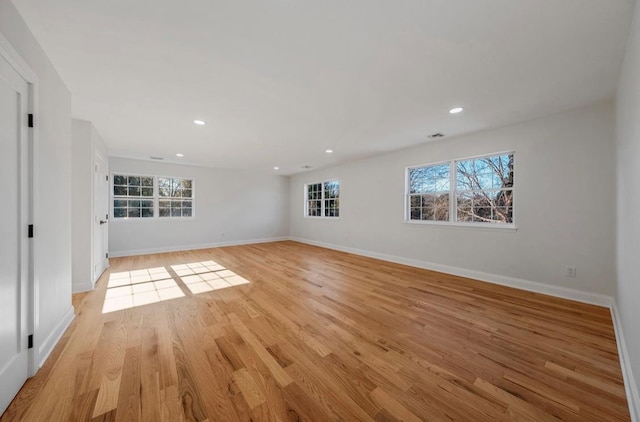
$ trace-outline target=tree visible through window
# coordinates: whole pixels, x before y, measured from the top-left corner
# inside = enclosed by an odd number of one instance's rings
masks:
[[[446,163],[410,168],[407,172],[408,193],[407,220],[412,221],[449,221],[467,223],[492,223],[513,224],[514,153],[502,154],[462,160],[455,160]]]
[[[158,177],[159,197],[159,217],[192,217],[192,179],[174,178]]]
[[[113,208],[113,218],[118,219],[163,217],[193,217],[193,179],[164,177],[144,176],[114,174],[112,190]]]
[[[410,206],[410,220],[418,220],[449,221],[449,215],[450,168],[450,163],[409,169],[409,180],[410,192],[409,196]]]
[[[514,154],[507,154],[475,159],[458,161],[456,165],[457,180],[456,193],[457,221],[464,222],[474,222],[513,223],[513,198]]]
[[[154,198],[153,177],[148,177],[121,175],[114,175],[113,182],[113,204],[114,208],[113,213],[114,218],[147,218],[154,217]]]
[[[312,217],[339,217],[339,205],[340,183],[336,180],[309,184],[305,186],[306,195],[305,204],[305,216]]]

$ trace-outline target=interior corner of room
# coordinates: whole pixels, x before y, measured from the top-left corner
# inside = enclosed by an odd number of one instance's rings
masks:
[[[423,381],[406,374],[427,360],[377,359],[375,350],[396,351],[387,344],[376,343],[370,325],[341,344],[346,350],[364,338],[371,343],[342,355],[319,342],[320,332],[342,339],[353,316],[329,317],[321,328],[294,322],[295,301],[287,302],[277,294],[316,294],[328,301],[310,298],[309,312],[326,313],[328,308],[352,311],[348,299],[366,297],[398,318],[407,299],[412,311],[424,311],[421,301],[393,295],[396,288],[427,295],[407,278],[442,273],[428,289],[442,288],[463,302],[461,313],[436,307],[415,320],[460,315],[491,303],[497,285],[518,290],[499,290],[511,305],[526,300],[573,315],[578,326],[584,303],[606,309],[605,318],[596,311],[597,330],[609,323],[616,348],[624,397],[605,387],[622,420],[640,421],[640,282],[636,265],[640,251],[640,9],[633,0],[611,0],[612,8],[571,0],[562,5],[517,4],[462,1],[484,19],[457,18],[456,9],[436,1],[408,2],[391,11],[383,2],[356,2],[366,12],[360,17],[349,5],[326,7],[271,1],[244,12],[234,6],[222,11],[238,21],[223,22],[211,4],[198,18],[195,4],[147,12],[139,4],[126,13],[118,7],[80,5],[70,0],[47,6],[40,0],[0,0],[0,141],[0,172],[17,204],[2,211],[1,284],[0,307],[14,313],[0,325],[0,384],[11,385],[0,393],[0,420],[15,420],[20,404],[10,404],[27,379],[51,370],[46,359],[61,359],[88,304],[100,308],[96,315],[122,325],[131,310],[124,305],[109,314],[102,307],[114,275],[146,270],[149,283],[163,267],[178,301],[196,300],[181,310],[187,319],[208,294],[229,295],[206,306],[225,315],[203,341],[231,362],[232,399],[258,420],[286,405],[316,393],[310,412],[332,395],[322,388],[330,375],[304,378],[305,370],[317,364],[312,359],[289,362],[296,345],[305,343],[336,373],[343,363],[382,366],[358,376],[359,387],[336,386],[356,395],[366,390],[361,403],[352,396],[335,401],[355,418],[414,420],[451,414],[418,406]],[[560,421],[607,417],[577,402],[570,392],[549,406],[543,393],[530,401],[517,399],[519,390],[536,391],[537,384],[518,383],[508,395],[469,369],[464,387],[508,404],[477,407],[483,417],[499,409],[505,421],[526,414]],[[511,155],[511,185],[476,189],[472,194],[508,192],[513,203],[489,205],[490,217],[470,205],[472,216],[466,221],[461,164]],[[592,394],[601,386],[588,378],[605,372],[603,361],[615,353],[605,348],[592,359],[593,369],[568,373],[549,358],[541,385],[557,377]],[[91,401],[93,416],[116,415],[116,406],[86,379],[82,399]],[[216,58],[202,58],[193,34],[215,25],[231,32],[229,46],[210,33],[208,52]],[[433,190],[411,187],[411,169],[431,169],[444,164],[447,176],[434,176]],[[459,24],[460,34],[432,20],[421,25],[413,15],[442,6],[445,21]],[[177,85],[159,83],[178,67],[160,68],[169,61],[181,61],[184,74]],[[211,73],[211,81],[200,86],[189,77],[189,68],[198,66]],[[531,57],[559,62],[510,63],[509,57],[528,60],[515,44],[529,45]],[[91,78],[96,61],[111,72],[115,82]],[[175,23],[169,12],[194,18],[193,33]],[[197,293],[185,277],[202,277],[206,270],[225,290],[202,278]],[[561,38],[555,45],[531,40],[546,30]],[[84,22],[101,28],[101,35],[82,40]],[[516,39],[498,42],[490,22],[500,31],[516,31]],[[306,279],[288,265],[288,261],[314,269]],[[272,303],[260,286],[263,278],[274,283]],[[202,404],[198,421],[216,412],[198,396]],[[168,59],[159,50],[173,44],[183,45]],[[331,293],[322,294],[326,276],[338,284]],[[443,356],[432,373],[447,379]],[[79,7],[66,33],[65,12]],[[271,385],[286,393],[272,405]],[[436,66],[424,81],[411,68],[429,69]],[[492,58],[514,68],[512,72],[490,63]],[[63,406],[55,410],[68,419],[73,411]],[[91,42],[100,42],[101,52],[90,54]],[[283,32],[257,23],[265,18]],[[118,27],[132,39],[118,41]],[[567,34],[571,13],[579,17]],[[54,409],[53,397],[38,399]],[[565,17],[564,23],[553,19],[553,10]],[[285,36],[301,32],[299,43]],[[290,346],[270,347],[286,338]],[[136,73],[124,72],[129,59]],[[468,279],[486,282],[488,287],[471,284]],[[483,299],[461,300],[477,292]],[[461,401],[467,392],[453,388]],[[559,337],[566,328],[558,317]],[[577,350],[561,351],[562,360]],[[329,16],[334,7],[345,15]],[[347,29],[354,24],[362,38]]]

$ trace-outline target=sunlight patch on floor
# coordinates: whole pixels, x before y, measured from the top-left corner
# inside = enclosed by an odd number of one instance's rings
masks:
[[[103,306],[103,313],[107,313],[177,298],[186,296],[176,282],[164,267],[163,267],[115,273],[110,274]]]
[[[248,280],[227,269],[213,261],[194,262],[193,263],[176,265],[171,266],[172,270],[179,276],[181,280],[193,294],[197,294],[251,283]]]

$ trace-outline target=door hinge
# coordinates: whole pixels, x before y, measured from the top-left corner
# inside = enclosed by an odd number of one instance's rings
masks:
[[[109,258],[108,253],[106,253],[105,256],[107,258]]]
[[[28,226],[28,238],[33,238],[34,236],[34,226],[35,225],[31,224],[29,225]]]
[[[28,114],[28,126],[29,128],[33,128],[34,126],[34,118],[33,114]]]
[[[33,347],[33,334],[32,334],[28,336],[28,349],[32,349]]]
[[[106,181],[109,181],[109,177],[110,176],[106,175]]]

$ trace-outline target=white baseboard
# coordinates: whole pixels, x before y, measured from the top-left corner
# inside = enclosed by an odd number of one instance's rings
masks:
[[[110,258],[117,257],[144,255],[158,253],[176,252],[183,251],[203,249],[230,246],[234,246],[282,241],[289,240],[289,237],[285,236],[283,237],[279,237],[256,239],[243,240],[212,243],[191,245],[175,246],[170,246],[154,248],[119,251],[109,251]]]
[[[58,322],[50,334],[36,349],[38,354],[36,358],[37,365],[37,369],[41,368],[66,330],[74,319],[75,315],[73,306],[71,306],[65,313],[61,319]]]
[[[613,298],[605,295],[594,293],[522,279],[439,264],[397,256],[353,248],[301,238],[291,237],[291,240],[312,245],[378,259],[424,269],[440,272],[506,286],[528,291],[586,303],[610,308],[613,302]]]
[[[81,283],[73,283],[72,286],[72,294],[87,292],[93,290],[93,285],[89,282],[85,282]]]
[[[632,422],[640,422],[640,397],[636,380],[634,377],[624,334],[621,323],[621,319],[614,300],[611,307],[611,313],[616,337],[622,373]]]
[[[608,296],[527,280],[487,273],[461,268],[448,266],[381,253],[363,250],[301,238],[291,237],[290,240],[321,247],[406,265],[419,268],[455,275],[543,294],[609,308],[611,312],[626,394],[632,422],[640,422],[640,397],[636,380],[633,375],[631,364],[618,311],[614,299]]]
[[[640,422],[640,397],[631,366],[618,311],[615,302],[612,297],[604,295],[512,277],[505,276],[468,269],[450,266],[360,249],[295,237],[279,237],[272,238],[225,242],[207,244],[125,251],[110,254],[115,257],[179,251],[272,242],[289,240],[391,262],[478,280],[528,291],[581,302],[609,308],[611,311],[620,361],[632,422]],[[45,357],[41,360],[40,367],[73,318],[73,307],[70,319],[65,323],[66,318],[57,326],[64,327],[61,331],[56,330],[50,335],[45,344],[50,344],[49,339],[56,339],[51,344]],[[44,344],[40,350],[47,350]]]

